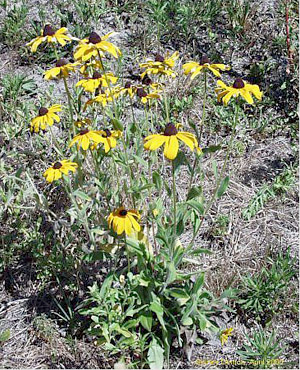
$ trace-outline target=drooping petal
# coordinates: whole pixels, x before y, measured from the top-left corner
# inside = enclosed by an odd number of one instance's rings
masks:
[[[179,145],[177,137],[174,135],[168,137],[168,141],[166,141],[164,152],[165,157],[171,160],[175,159],[177,155],[179,147]]]
[[[182,132],[180,132],[176,134],[177,138],[184,142],[190,149],[192,152],[194,149],[194,143],[193,139],[192,139],[187,135],[186,135]]]

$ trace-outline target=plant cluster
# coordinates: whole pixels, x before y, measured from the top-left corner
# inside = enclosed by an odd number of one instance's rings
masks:
[[[89,297],[80,313],[91,318],[90,333],[106,348],[119,353],[129,348],[138,354],[142,365],[146,357],[151,368],[162,368],[164,359],[168,362],[171,347],[175,339],[180,347],[185,346],[184,336],[207,330],[219,332],[222,344],[226,343],[232,329],[219,329],[213,318],[225,307],[224,299],[234,294],[230,289],[217,298],[204,288],[204,275],[201,271],[183,273],[184,262],[209,251],[194,246],[205,217],[216,200],[226,192],[229,182],[226,170],[243,103],[254,104],[254,98],[261,100],[262,93],[257,85],[253,85],[239,77],[228,86],[222,79],[221,73],[229,69],[225,64],[213,62],[205,55],[198,61],[187,61],[183,66],[183,74],[192,81],[202,76],[204,90],[201,122],[184,129],[185,122],[177,122],[169,95],[170,84],[180,73],[176,67],[179,57],[179,52],[160,54],[139,64],[140,76],[135,80],[123,80],[122,51],[109,40],[113,33],[102,36],[93,31],[83,39],[74,38],[65,27],[56,29],[47,23],[37,36],[27,44],[34,54],[43,44],[51,46],[56,59],[55,65],[44,73],[45,80],[59,80],[63,82],[69,118],[65,117],[65,106],[59,102],[42,102],[31,119],[30,130],[33,136],[48,132],[43,137],[49,147],[52,164],[45,168],[43,175],[49,187],[59,186],[62,193],[69,201],[68,215],[72,226],[76,225],[84,250],[94,258],[110,261],[110,270],[99,288],[96,282],[90,289]],[[222,148],[218,147],[201,148],[201,138],[208,99],[208,90],[214,83],[215,77],[217,100],[226,107],[233,101],[234,119],[231,136],[226,148],[222,169],[214,168],[215,186],[210,197],[205,199],[202,186],[196,179],[202,173],[201,158]],[[188,170],[188,179],[184,195],[179,193],[177,182],[184,167]],[[60,54],[60,47],[77,41],[72,59]],[[45,213],[53,214],[44,196],[37,197]],[[189,244],[183,247],[179,239],[187,231],[191,232]],[[65,131],[61,136],[52,128],[60,124]],[[65,319],[73,321],[73,313],[65,311]],[[143,115],[136,117],[135,106],[142,108]]]

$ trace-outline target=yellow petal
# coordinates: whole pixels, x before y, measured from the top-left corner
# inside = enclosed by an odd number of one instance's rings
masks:
[[[174,135],[170,136],[169,135],[168,141],[166,141],[164,152],[165,157],[171,160],[175,159],[177,155],[179,147],[179,145],[177,137]]]

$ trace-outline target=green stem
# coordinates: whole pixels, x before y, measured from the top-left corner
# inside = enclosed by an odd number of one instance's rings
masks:
[[[174,161],[172,161],[172,170],[173,188],[173,219],[174,225],[173,223],[174,231],[174,236],[176,239],[176,230],[177,226],[176,215],[177,211],[176,206],[176,189],[175,172],[175,168]]]
[[[66,93],[67,94],[69,110],[71,123],[73,128],[73,134],[75,137],[76,133],[75,128],[73,115],[72,100],[70,92],[68,87],[67,82],[65,77],[63,77],[64,84]]]
[[[200,143],[202,135],[205,119],[206,114],[206,110],[207,90],[207,73],[205,69],[204,72],[204,92],[203,103],[202,114],[200,130],[200,134],[199,135],[196,129],[196,133],[197,139],[198,141],[198,145],[200,145]],[[194,177],[197,164],[198,160],[198,155],[196,155],[194,161],[193,167],[189,183],[188,190],[187,194],[188,194],[191,188]]]

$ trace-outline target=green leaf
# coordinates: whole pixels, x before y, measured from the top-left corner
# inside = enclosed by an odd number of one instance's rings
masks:
[[[74,191],[73,195],[78,197],[84,200],[90,201],[93,199],[91,198],[86,194],[83,192],[79,190],[75,190],[77,191]]]
[[[218,170],[216,161],[214,160],[212,163],[212,167],[215,178],[219,177],[218,176]]]
[[[152,179],[154,184],[158,191],[161,191],[162,185],[162,179],[160,175],[157,171],[154,171],[152,175]]]
[[[153,321],[151,312],[147,312],[142,314],[141,314],[139,318],[141,324],[144,328],[150,332],[151,332],[152,325],[152,321]]]
[[[192,250],[189,254],[197,256],[197,255],[204,254],[210,254],[214,253],[210,250],[203,248],[199,248]]]
[[[200,294],[200,290],[202,287],[204,283],[204,272],[202,272],[194,284],[192,291],[194,294],[198,295]]]
[[[148,355],[147,358],[149,363],[150,369],[157,370],[159,370],[163,368],[164,358],[164,351],[157,341],[156,338],[153,338],[148,351]]]
[[[3,342],[5,342],[9,340],[10,336],[10,330],[8,329],[0,333],[0,343]]]
[[[187,317],[182,320],[182,325],[187,326],[189,326],[193,324],[193,321],[191,317]]]
[[[186,203],[191,207],[196,210],[198,214],[203,215],[204,213],[204,208],[203,203],[200,203],[200,202],[193,199],[186,202]]]
[[[212,153],[213,153],[221,149],[221,145],[213,145],[202,149],[203,154]]]
[[[192,187],[189,191],[188,195],[187,196],[187,200],[190,200],[199,196],[201,196],[203,191],[202,192],[202,187],[200,186],[196,187]]]
[[[217,192],[217,197],[219,198],[224,194],[228,187],[229,183],[229,176],[226,176],[223,180]]]
[[[119,122],[121,121],[115,118],[113,118],[112,117],[111,122],[115,131],[116,130],[124,131],[124,128],[121,122]]]

